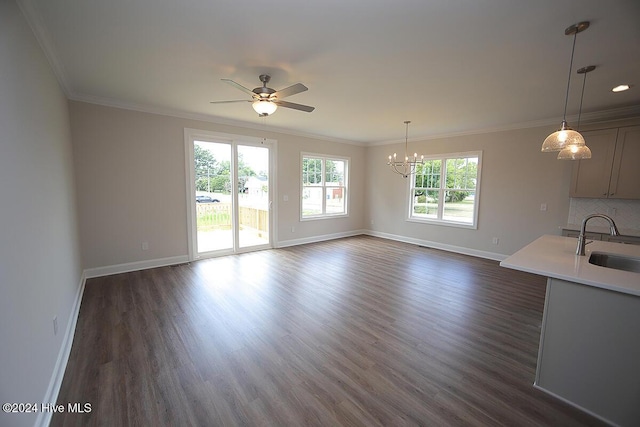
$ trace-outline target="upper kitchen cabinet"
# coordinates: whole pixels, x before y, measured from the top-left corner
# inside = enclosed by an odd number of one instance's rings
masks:
[[[584,132],[582,133],[592,153],[592,159],[582,160],[574,162],[570,193],[570,197],[599,198],[640,199],[640,126],[618,128]]]

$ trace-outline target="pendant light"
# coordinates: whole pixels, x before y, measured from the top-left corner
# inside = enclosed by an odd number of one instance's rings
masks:
[[[589,28],[589,21],[585,21],[572,25],[565,30],[565,35],[573,35],[574,37],[570,63],[563,118],[561,128],[547,137],[544,141],[541,150],[543,152],[552,152],[559,151],[570,145],[578,146],[586,144],[584,139],[580,133],[574,130],[567,124],[566,115],[573,62],[577,34]]]
[[[562,160],[574,160],[591,159],[591,151],[586,144],[584,145],[569,145],[567,146],[559,152],[557,159]],[[581,68],[576,72],[579,74],[584,74],[581,96],[578,119],[577,129],[580,130],[580,124],[582,107],[586,82],[586,74],[592,71],[597,67],[590,65],[589,66]]]
[[[409,121],[404,121],[406,127],[405,138],[405,155],[404,159],[400,160],[397,159],[397,154],[389,155],[387,164],[391,169],[394,172],[406,178],[416,173],[416,168],[418,164],[424,164],[424,154],[419,159],[416,152],[412,157],[408,156],[408,127],[411,122]]]

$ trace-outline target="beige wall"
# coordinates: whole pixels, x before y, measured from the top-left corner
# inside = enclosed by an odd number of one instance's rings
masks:
[[[425,155],[482,150],[483,154],[478,226],[477,230],[411,222],[405,220],[408,213],[407,184],[403,178],[385,169],[388,154],[404,151],[403,144],[371,147],[367,152],[367,208],[364,222],[373,234],[454,250],[496,259],[500,259],[515,252],[543,234],[561,234],[560,228],[567,224],[570,204],[569,191],[573,161],[557,161],[555,153],[540,153],[540,147],[545,137],[557,128],[551,126],[409,142],[410,151]],[[582,125],[581,131],[640,124],[640,117]],[[499,239],[498,246],[492,243],[493,236]],[[543,203],[547,205],[547,211],[539,210]]]
[[[560,234],[559,226],[566,224],[569,204],[569,187],[571,163],[558,161],[553,154],[544,154],[540,152],[541,143],[553,128],[535,128],[430,140],[410,143],[410,150],[425,155],[483,150],[478,222],[477,230],[405,221],[407,210],[407,183],[405,179],[385,169],[386,157],[394,151],[403,151],[403,147],[390,145],[369,148],[368,155],[367,192],[368,215],[364,222],[375,232],[424,241],[427,245],[432,242],[442,246],[448,245],[468,249],[472,253],[495,258],[512,253],[544,234]],[[539,211],[542,203],[547,204],[547,211]],[[499,245],[492,244],[493,236],[499,239]]]
[[[405,221],[407,213],[407,181],[387,169],[386,160],[389,153],[403,150],[401,144],[367,147],[316,139],[77,102],[70,102],[70,111],[79,206],[79,220],[85,269],[188,256],[184,141],[184,128],[273,139],[277,141],[277,217],[275,246],[285,246],[369,230],[373,234],[498,259],[513,253],[543,234],[559,234],[561,226],[567,223],[570,200],[568,196],[572,162],[557,161],[554,154],[540,152],[541,141],[555,128],[542,127],[411,142],[410,149],[425,155],[482,150],[483,158],[479,216],[477,230]],[[348,218],[300,221],[300,152],[339,155],[351,158],[350,185],[350,214]],[[141,242],[149,242],[149,251],[142,251]],[[491,243],[494,236],[500,240],[498,246]],[[539,210],[542,203],[547,205],[547,211]],[[609,125],[591,125],[591,129]]]
[[[82,272],[78,239],[70,130],[66,99],[26,21],[13,1],[0,1],[0,325],[0,402],[55,402],[56,395],[51,393],[60,369],[64,370],[64,356],[66,347],[65,334],[74,324]],[[0,426],[32,426],[39,417],[42,422],[44,414],[7,414],[0,411]],[[54,335],[53,316],[58,318],[58,334]]]
[[[70,110],[79,206],[80,230],[85,269],[183,256],[187,255],[187,223],[184,139],[184,128],[190,128],[223,133],[262,137],[277,140],[277,225],[276,246],[317,239],[322,236],[356,232],[363,228],[364,206],[364,147],[309,138],[134,111],[79,102],[70,102]],[[300,152],[341,155],[351,158],[350,214],[348,218],[300,221]],[[142,251],[141,242],[149,242],[149,250]],[[284,194],[288,196],[288,202],[283,201]]]

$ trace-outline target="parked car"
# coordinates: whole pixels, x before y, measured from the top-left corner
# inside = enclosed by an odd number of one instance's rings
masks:
[[[196,196],[196,202],[199,203],[217,203],[221,201],[218,199],[213,198],[209,196]]]

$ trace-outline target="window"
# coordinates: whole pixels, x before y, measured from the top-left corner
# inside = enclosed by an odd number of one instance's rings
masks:
[[[437,223],[447,225],[477,228],[477,218],[479,194],[481,163],[481,152],[446,154],[435,156],[425,157],[424,165],[418,165],[414,179],[409,178],[410,192],[410,205],[409,220]]]
[[[349,160],[344,158],[327,157],[313,154],[302,154],[302,184],[301,219],[312,219],[347,215],[347,188]]]

